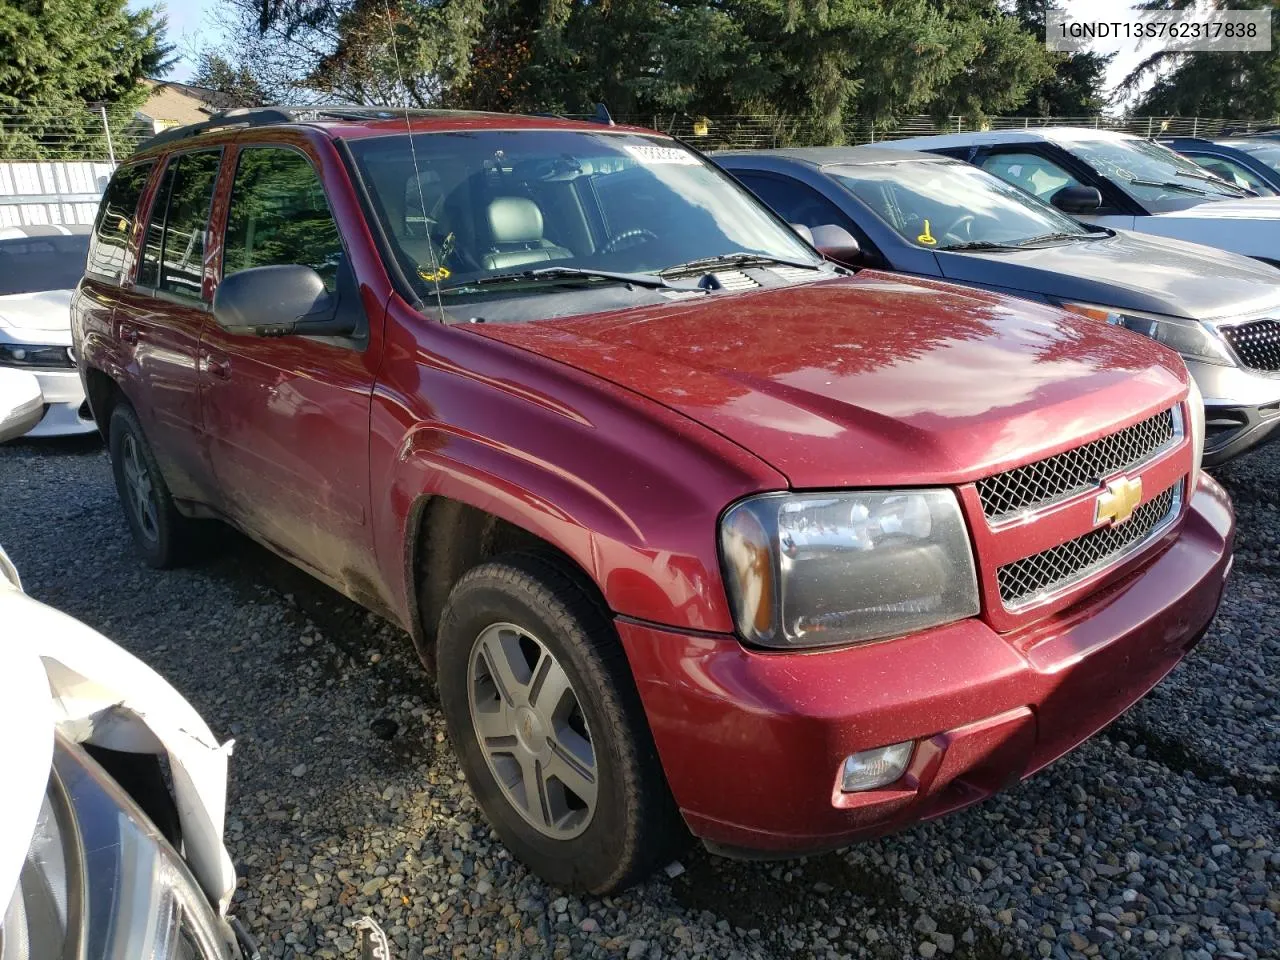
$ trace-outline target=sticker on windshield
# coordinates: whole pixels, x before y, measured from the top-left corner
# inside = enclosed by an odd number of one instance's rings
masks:
[[[646,165],[671,164],[684,165],[698,165],[698,159],[687,151],[677,148],[654,146],[644,146],[626,145],[624,149],[641,164]]]

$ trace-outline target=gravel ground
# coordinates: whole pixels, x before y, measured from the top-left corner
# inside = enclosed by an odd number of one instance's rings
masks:
[[[196,704],[219,735],[235,738],[227,838],[241,878],[236,908],[271,957],[354,957],[352,919],[371,912],[391,935],[395,957],[758,957],[762,958],[1075,956],[1187,958],[1280,956],[1280,816],[1280,594],[1280,524],[1274,491],[1280,472],[1280,444],[1221,471],[1242,516],[1236,567],[1221,614],[1199,650],[1134,710],[1081,749],[1014,790],[960,814],[834,855],[784,863],[743,865],[692,851],[668,872],[619,897],[569,898],[532,877],[496,840],[477,811],[445,741],[443,720],[407,637],[235,534],[220,536],[203,565],[177,572],[149,571],[132,554],[101,444],[93,440],[19,443],[0,448],[0,535],[33,595],[88,622],[156,667]]]

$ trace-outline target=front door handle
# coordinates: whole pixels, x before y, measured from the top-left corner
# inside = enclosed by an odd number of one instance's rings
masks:
[[[207,356],[205,364],[206,369],[211,376],[224,380],[228,380],[231,375],[231,364],[229,359],[221,357]]]
[[[139,337],[138,330],[134,325],[126,322],[121,322],[119,329],[119,336],[122,341],[132,345],[137,345]]]

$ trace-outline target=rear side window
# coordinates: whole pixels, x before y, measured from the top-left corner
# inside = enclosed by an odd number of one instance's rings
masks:
[[[220,160],[220,152],[204,151],[179,155],[170,161],[158,190],[147,231],[138,283],[188,299],[201,300],[205,243],[210,211]]]
[[[343,247],[320,180],[306,156],[288,149],[261,147],[242,150],[233,185],[224,248],[224,277],[248,268],[296,263],[316,269],[330,292],[335,292],[337,273],[343,257]]]
[[[152,162],[121,167],[116,171],[107,188],[94,225],[85,271],[118,284],[122,278],[125,252],[135,219],[140,198],[153,166]]]

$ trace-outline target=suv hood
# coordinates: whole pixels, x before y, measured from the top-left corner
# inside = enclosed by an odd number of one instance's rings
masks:
[[[1061,301],[1081,301],[1104,306],[1200,320],[1259,314],[1280,306],[1280,271],[1266,264],[1227,251],[1176,240],[1119,231],[1113,236],[1013,251],[934,252],[945,278],[1043,295]]]
[[[1196,219],[1222,219],[1273,220],[1280,219],[1280,197],[1245,197],[1240,199],[1205,200],[1185,209],[1156,214],[1152,215],[1158,218]]]
[[[71,325],[70,306],[73,295],[72,290],[53,290],[0,296],[0,329],[6,328],[20,339],[30,339],[32,333],[53,333],[58,335],[52,337],[37,338],[42,343],[71,345]]]
[[[955,286],[864,271],[855,277],[735,295],[712,295],[663,306],[519,324],[468,325],[467,329],[558,360],[660,402],[731,439],[786,475],[794,487],[835,487],[964,482],[1078,445],[1172,404],[1186,394],[1186,369],[1176,354],[1129,332],[1022,301]]]

